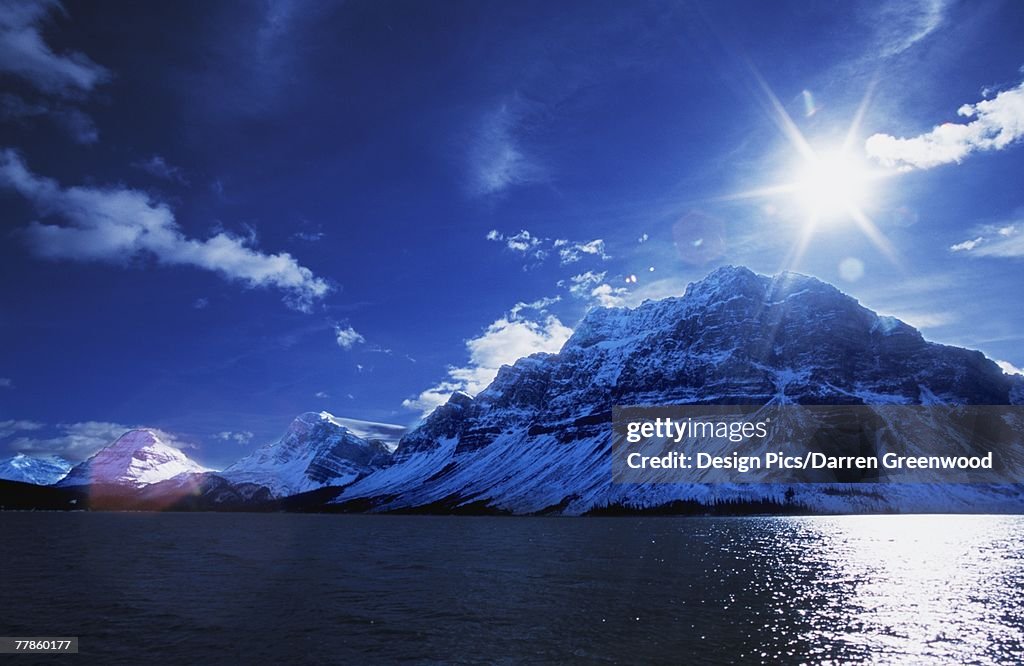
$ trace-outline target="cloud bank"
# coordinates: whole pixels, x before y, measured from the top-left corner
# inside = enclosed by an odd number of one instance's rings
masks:
[[[167,204],[153,199],[145,192],[119,187],[62,187],[55,181],[32,173],[15,150],[0,150],[0,186],[15,190],[31,202],[42,215],[60,218],[67,224],[59,225],[33,221],[21,232],[36,256],[54,260],[95,261],[123,264],[133,259],[149,257],[164,265],[186,265],[214,272],[228,279],[242,282],[251,287],[273,287],[285,292],[285,303],[300,311],[310,311],[312,304],[331,290],[326,281],[317,277],[288,253],[266,254],[250,247],[251,241],[222,231],[204,240],[186,237]]]

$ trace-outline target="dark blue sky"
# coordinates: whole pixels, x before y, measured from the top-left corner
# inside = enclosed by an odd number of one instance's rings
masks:
[[[409,425],[456,387],[477,392],[501,365],[533,351],[555,351],[589,306],[628,305],[676,293],[720,264],[743,264],[766,274],[790,268],[830,281],[876,310],[903,318],[934,340],[977,348],[1010,368],[1023,366],[1024,116],[1024,8],[1019,2],[906,3],[290,2],[4,2],[0,14],[0,456],[18,450],[83,457],[127,425],[150,425],[173,433],[204,464],[223,466],[279,434],[299,412],[322,409],[353,418]]]

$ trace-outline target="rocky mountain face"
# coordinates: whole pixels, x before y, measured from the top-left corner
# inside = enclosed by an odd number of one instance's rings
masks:
[[[61,486],[69,486],[93,484],[108,484],[135,487],[139,487],[170,479],[183,474],[203,473],[210,471],[189,458],[181,451],[164,442],[157,431],[147,429],[138,429],[129,431],[88,459],[72,468],[68,474],[57,483]]]
[[[350,423],[325,412],[308,412],[296,418],[281,439],[267,444],[224,470],[218,475],[236,484],[245,483],[266,487],[274,497],[283,497],[324,487],[345,485],[382,467],[391,459],[392,447],[382,439],[367,440],[355,434],[345,423]]]
[[[71,463],[57,456],[35,457],[22,454],[18,454],[10,458],[0,460],[0,479],[30,483],[38,485],[49,485],[55,483],[64,477],[72,467]]]
[[[689,286],[683,296],[644,304],[634,309],[602,308],[592,310],[558,354],[537,354],[502,368],[493,383],[474,399],[458,393],[402,440],[389,466],[347,486],[334,502],[378,510],[486,508],[520,514],[550,511],[577,514],[612,506],[650,508],[678,501],[753,500],[783,494],[787,489],[762,486],[612,485],[610,481],[611,409],[615,405],[744,404],[1018,404],[1024,395],[1021,378],[1008,376],[980,352],[928,342],[912,327],[896,319],[875,314],[835,288],[816,279],[791,273],[766,278],[744,268],[726,267]],[[1014,489],[924,488],[907,484],[862,492],[854,486],[839,493],[816,486],[800,487],[792,499],[821,510],[917,510],[959,502],[1021,502],[1020,492]]]

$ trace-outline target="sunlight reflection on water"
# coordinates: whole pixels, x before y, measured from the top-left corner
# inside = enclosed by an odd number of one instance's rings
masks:
[[[785,656],[798,641],[805,648],[799,651],[815,660],[880,658],[907,662],[936,661],[967,663],[1017,663],[1024,662],[1021,594],[1024,590],[1021,523],[1018,517],[932,516],[853,516],[762,521],[763,536],[752,540],[750,556],[764,556],[770,567],[753,583],[768,592],[784,591],[775,597],[780,620],[777,634],[793,637],[775,656]],[[794,626],[794,607],[804,626]]]

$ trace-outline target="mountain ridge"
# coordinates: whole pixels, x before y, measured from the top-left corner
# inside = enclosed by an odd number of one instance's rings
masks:
[[[918,330],[894,317],[878,315],[832,285],[791,271],[768,277],[730,265],[688,285],[683,295],[644,303],[634,308],[593,308],[557,354],[537,353],[500,368],[494,380],[474,398],[458,391],[398,441],[393,451],[389,443],[361,438],[344,423],[362,423],[315,411],[298,416],[281,439],[263,446],[215,476],[247,489],[230,497],[256,497],[255,487],[265,487],[274,499],[300,495],[328,499],[332,510],[461,512],[471,508],[510,514],[560,513],[576,514],[618,510],[651,510],[688,503],[707,506],[717,502],[796,502],[818,511],[940,510],[944,507],[1021,505],[1020,488],[959,489],[910,487],[862,488],[842,486],[791,489],[767,485],[612,486],[610,469],[611,413],[613,405],[682,404],[815,405],[1024,404],[1024,378],[1007,375],[981,352],[927,341]],[[191,481],[227,497],[222,482]],[[336,493],[317,492],[332,486]]]

